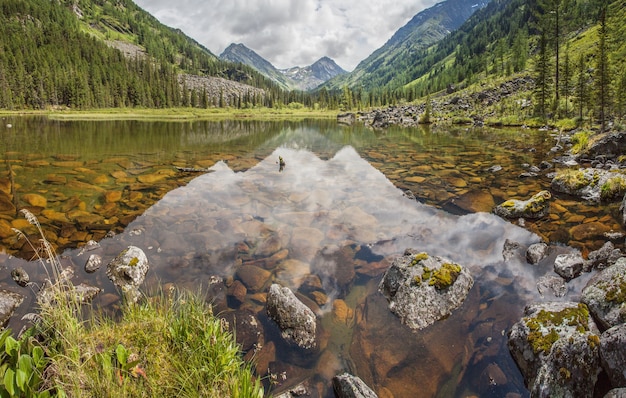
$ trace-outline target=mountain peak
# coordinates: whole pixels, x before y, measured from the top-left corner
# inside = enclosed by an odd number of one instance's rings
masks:
[[[220,56],[221,59],[233,62],[242,63],[250,66],[274,81],[286,89],[294,89],[306,91],[313,89],[330,79],[338,75],[348,73],[337,65],[334,60],[326,56],[322,57],[312,65],[304,67],[300,67],[296,66],[291,68],[280,70],[276,68],[269,62],[252,50],[240,43],[232,43],[224,50]]]

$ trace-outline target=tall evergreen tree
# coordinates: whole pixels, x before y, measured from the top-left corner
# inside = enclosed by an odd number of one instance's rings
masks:
[[[600,11],[600,28],[598,32],[598,41],[596,57],[596,67],[595,80],[598,109],[597,113],[600,126],[602,132],[606,130],[607,114],[610,102],[610,77],[608,55],[608,44],[607,42],[608,34],[606,12],[606,6]]]

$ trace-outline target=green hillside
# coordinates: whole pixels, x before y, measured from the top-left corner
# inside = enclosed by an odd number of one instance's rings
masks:
[[[219,77],[267,90],[266,101],[280,93],[274,84],[251,68],[220,60],[208,50],[178,31],[164,26],[129,0],[0,0],[0,109],[40,109],[48,107],[94,108],[136,106],[161,108],[188,104],[191,98],[200,98],[202,93],[193,93],[179,83],[179,74]]]

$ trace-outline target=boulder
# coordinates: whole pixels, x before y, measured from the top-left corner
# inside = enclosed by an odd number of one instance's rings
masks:
[[[539,263],[542,260],[548,256],[549,252],[549,246],[543,242],[539,242],[529,246],[526,252],[526,258],[529,263],[534,265]]]
[[[604,398],[626,398],[626,388],[615,388],[611,390],[605,395],[604,394]]]
[[[594,389],[600,369],[599,349],[600,341],[600,333],[592,318],[586,305],[573,302],[549,302],[529,305],[525,309],[523,318],[512,326],[508,338],[508,347],[523,376],[532,397],[592,397]]]
[[[585,270],[588,272],[594,269],[603,269],[611,265],[615,264],[616,261],[623,256],[623,254],[620,249],[616,249],[613,243],[608,240],[600,249],[590,252],[587,257],[589,258],[585,262]]]
[[[626,258],[620,258],[615,264],[599,272],[591,278],[585,287],[582,292],[581,301],[587,305],[602,329],[607,329],[626,322],[626,313],[622,308],[626,300]]]
[[[626,175],[622,173],[595,168],[581,168],[577,170],[565,169],[560,171],[556,174],[551,183],[551,187],[554,191],[578,197],[588,201],[597,202],[601,200],[608,201],[613,201],[621,199],[625,193],[626,185]]]
[[[509,219],[523,218],[528,219],[539,219],[545,217],[549,211],[549,200],[551,196],[550,192],[545,190],[533,195],[529,200],[524,200],[510,199],[495,207],[494,212],[498,216]]]
[[[411,250],[407,250],[404,255],[394,260],[390,267],[385,273],[379,285],[379,291],[387,298],[389,305],[389,310],[400,318],[401,322],[413,330],[422,329],[449,315],[462,304],[473,284],[473,279],[467,269],[446,259]]]
[[[377,398],[376,393],[372,390],[358,377],[345,373],[344,374],[333,377],[332,381],[335,394],[337,398]]]
[[[106,273],[108,277],[122,292],[127,299],[132,302],[137,302],[140,295],[138,288],[143,282],[148,271],[149,267],[148,259],[142,249],[135,246],[129,246],[124,250],[108,264]]]
[[[586,157],[604,156],[608,158],[616,158],[622,155],[626,152],[626,132],[622,131],[623,132],[611,132],[597,135],[591,139],[584,153]]]
[[[269,318],[275,321],[280,329],[282,338],[288,343],[307,350],[311,350],[319,348],[319,343],[317,337],[317,320],[313,311],[299,300],[291,290],[287,287],[282,287],[277,284],[271,284],[267,299],[267,313]]]
[[[605,331],[600,338],[600,358],[602,366],[608,376],[612,386],[617,387],[626,387],[626,374],[624,371],[626,368],[626,324],[620,324]]]
[[[554,271],[559,275],[568,281],[577,277],[582,273],[585,261],[580,253],[576,251],[576,253],[565,254],[561,254],[556,257],[554,264]]]
[[[563,297],[567,292],[567,287],[566,283],[564,279],[558,276],[552,275],[544,275],[538,279],[536,284],[539,294],[543,297],[546,292],[550,292],[556,297]]]
[[[0,326],[4,327],[10,318],[13,314],[16,308],[21,304],[24,299],[23,295],[2,289],[0,292]]]

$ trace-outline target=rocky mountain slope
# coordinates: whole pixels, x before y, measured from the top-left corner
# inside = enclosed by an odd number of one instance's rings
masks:
[[[331,59],[327,57],[323,57],[311,65],[303,67],[298,66],[282,70],[275,67],[268,61],[258,54],[241,43],[237,44],[233,43],[220,54],[220,59],[250,66],[278,84],[282,89],[307,91],[315,88],[334,77],[343,74],[348,73],[340,67]]]
[[[491,0],[445,0],[417,14],[404,26],[397,31],[384,45],[358,64],[354,71],[350,73],[331,80],[324,86],[330,89],[340,89],[344,86],[352,87],[361,86],[366,90],[385,87],[392,79],[397,79],[420,54],[424,50],[458,28],[476,11],[484,7]]]

